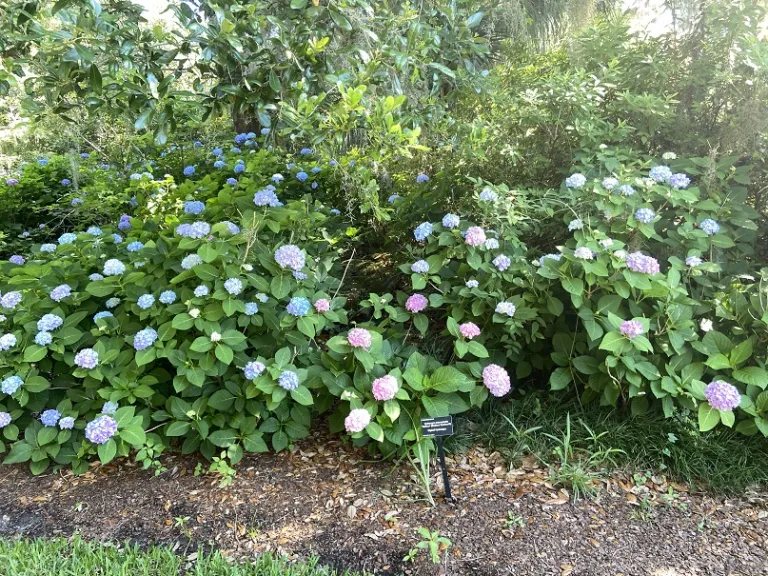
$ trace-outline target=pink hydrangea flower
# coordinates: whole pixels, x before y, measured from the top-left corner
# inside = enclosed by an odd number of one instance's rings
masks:
[[[482,373],[484,385],[487,387],[492,395],[497,397],[501,397],[508,393],[511,387],[509,375],[505,369],[500,366],[494,364],[490,364],[484,368]]]
[[[710,383],[705,390],[705,396],[709,404],[715,409],[727,411],[731,410],[740,405],[741,397],[739,390],[734,386],[727,382],[718,380]]]
[[[425,309],[428,305],[428,301],[426,297],[420,294],[416,293],[411,295],[407,300],[405,304],[405,309],[412,313],[418,313]]]
[[[330,310],[330,300],[323,298],[317,300],[314,304],[315,309],[320,313],[326,312]]]
[[[399,386],[396,378],[390,375],[386,375],[373,381],[372,386],[372,390],[374,398],[379,401],[385,401],[393,399],[398,390]]]
[[[471,246],[476,247],[481,245],[485,243],[486,239],[485,233],[481,227],[474,226],[467,229],[465,236],[465,243]]]
[[[362,432],[371,421],[371,417],[367,410],[363,409],[353,409],[345,419],[345,429],[351,433]]]
[[[620,332],[625,336],[630,339],[632,339],[641,335],[645,332],[642,323],[637,320],[629,320],[622,322],[620,328]]]
[[[459,330],[463,337],[470,340],[477,336],[481,334],[480,328],[475,324],[471,322],[467,322],[460,325]]]
[[[349,331],[347,338],[349,344],[353,347],[367,349],[371,347],[372,339],[369,331],[361,328],[354,328]]]

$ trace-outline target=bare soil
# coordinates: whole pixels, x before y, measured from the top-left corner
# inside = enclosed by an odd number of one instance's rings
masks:
[[[753,491],[735,499],[694,492],[659,476],[639,477],[617,472],[601,481],[595,497],[574,502],[567,491],[552,485],[548,474],[533,457],[524,460],[521,468],[507,469],[500,456],[477,449],[447,458],[455,502],[445,501],[438,468],[432,469],[437,506],[429,507],[408,465],[369,461],[366,454],[341,440],[318,435],[302,443],[292,452],[247,457],[239,466],[233,485],[221,489],[217,475],[193,475],[197,460],[170,455],[163,460],[168,470],[157,477],[126,460],[105,466],[95,465],[80,478],[64,472],[34,477],[23,467],[0,467],[0,536],[68,536],[76,532],[89,539],[171,544],[182,554],[193,555],[197,549],[215,547],[232,556],[246,557],[270,550],[295,558],[317,555],[324,564],[382,574],[447,575],[616,576],[768,575],[768,494]],[[411,563],[402,560],[419,539],[416,528],[436,529],[453,543],[438,566],[423,554]]]

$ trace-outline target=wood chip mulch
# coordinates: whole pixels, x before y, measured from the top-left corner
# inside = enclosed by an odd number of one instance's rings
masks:
[[[0,467],[0,536],[70,536],[74,531],[89,539],[169,544],[192,559],[197,549],[214,547],[233,557],[248,557],[269,550],[297,559],[315,555],[325,564],[380,574],[450,575],[613,576],[755,576],[768,574],[768,493],[750,492],[736,499],[691,491],[660,476],[614,474],[601,482],[593,499],[573,500],[568,492],[551,484],[548,473],[535,458],[525,458],[521,467],[509,470],[500,455],[477,449],[447,458],[455,502],[444,501],[439,469],[433,467],[433,484],[437,507],[428,506],[408,463],[372,462],[366,454],[339,439],[318,435],[301,443],[293,452],[251,456],[244,459],[231,486],[221,488],[215,475],[194,476],[197,460],[169,455],[163,461],[168,470],[157,477],[127,461],[97,466],[78,478],[67,472],[34,477],[23,467]],[[419,539],[415,530],[423,526],[453,541],[441,565],[434,566],[424,555],[411,564],[402,560]]]

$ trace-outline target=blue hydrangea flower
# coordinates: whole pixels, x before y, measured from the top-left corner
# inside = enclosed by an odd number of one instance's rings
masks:
[[[235,165],[233,170],[235,174],[242,174],[245,170],[245,165],[240,163]]]
[[[329,210],[329,213],[334,216],[337,216],[341,214],[340,210],[334,208]]]
[[[43,253],[51,253],[55,251],[56,250],[56,246],[55,244],[45,243],[47,244],[42,244],[40,247],[40,252]]]
[[[433,231],[433,227],[431,223],[427,222],[422,222],[414,231],[414,236],[416,240],[420,242],[425,240]]]
[[[635,194],[635,190],[632,186],[628,184],[625,184],[619,187],[619,193],[627,197],[632,196]]]
[[[258,304],[254,302],[249,302],[245,304],[245,313],[247,316],[251,316],[257,314],[259,310]]]
[[[676,173],[671,176],[668,181],[669,185],[676,189],[682,189],[687,188],[691,181],[687,175],[683,173]]]
[[[197,297],[204,297],[208,295],[209,293],[209,289],[208,287],[204,285],[199,285],[201,286],[197,286],[194,290],[194,296]]]
[[[310,148],[304,148],[300,150],[300,155],[308,155],[312,153],[312,149]]]
[[[71,200],[71,206],[75,207],[84,204],[84,200],[81,198],[77,197]]]
[[[316,166],[312,168],[311,171],[313,174],[317,174],[321,172],[321,168]]]
[[[46,331],[42,331],[37,333],[34,340],[37,345],[42,346],[46,346],[52,343],[52,334]]]
[[[308,278],[308,274],[298,271],[293,271],[292,274],[295,279],[300,280],[304,280]]]
[[[141,179],[142,177],[143,176],[139,173],[132,173],[131,175],[130,173],[129,179],[133,181],[137,181]]]
[[[718,233],[720,229],[720,226],[717,221],[708,218],[704,220],[699,224],[700,229],[704,231],[708,235],[710,236]]]
[[[270,129],[268,128],[262,128],[260,131],[261,135],[265,136],[269,135],[270,131]]]
[[[161,293],[159,297],[159,302],[163,304],[172,304],[176,300],[177,296],[175,292],[171,290],[166,290]]]
[[[228,278],[224,283],[224,287],[227,292],[231,295],[238,295],[243,289],[243,285],[241,280],[237,278]]]
[[[58,328],[63,325],[63,319],[59,316],[55,314],[48,313],[43,316],[37,323],[37,329],[40,331],[46,331],[50,332],[54,331]]]
[[[70,244],[75,242],[77,238],[76,234],[72,233],[67,233],[63,234],[59,237],[58,242],[61,245]]]
[[[573,219],[568,225],[568,230],[571,231],[579,230],[583,229],[584,224],[582,220],[580,219]]]
[[[411,269],[412,273],[429,273],[429,264],[424,260],[420,260],[412,264]]]
[[[120,303],[120,299],[115,297],[108,299],[105,304],[107,308],[111,308],[110,309],[115,307]]]
[[[247,380],[253,380],[263,373],[266,367],[262,362],[257,361],[253,361],[247,363],[244,367],[244,375]]]
[[[194,147],[197,148],[202,147],[202,142],[199,141],[195,141],[193,144]]]
[[[114,317],[112,313],[108,311],[101,311],[96,313],[93,317],[93,320],[95,324],[98,320],[105,318],[112,317]]]
[[[466,281],[465,285],[466,287],[471,289],[476,288],[480,285],[478,281],[474,279],[469,279],[471,280]]]
[[[296,178],[301,182],[303,182],[307,180],[308,179],[308,175],[305,171],[301,171],[296,174]]]
[[[103,269],[104,276],[114,276],[123,274],[126,270],[125,266],[120,260],[116,259],[110,259],[105,262]]]
[[[501,271],[505,271],[511,265],[511,261],[509,257],[503,254],[502,254],[493,259],[493,264]]]
[[[210,234],[211,228],[210,224],[202,221],[198,221],[191,224],[186,223],[178,225],[175,231],[177,235],[188,238],[201,239]]]
[[[226,180],[226,184],[227,184],[231,186],[236,186],[238,183],[237,179],[231,177]]]
[[[22,256],[18,255],[12,255],[9,259],[10,262],[16,265],[22,265],[25,263],[25,259]]]
[[[133,195],[129,201],[129,204],[133,207],[139,206],[138,205],[138,201],[135,195],[134,196]]]
[[[226,165],[226,163],[222,160],[216,160],[213,165],[215,169],[223,169]]]
[[[0,390],[5,394],[9,395],[13,395],[24,383],[22,379],[18,375],[14,375],[4,379],[0,385]]]
[[[48,165],[48,160],[44,158],[40,158],[37,162],[39,166],[43,166],[43,167]]]
[[[487,202],[495,202],[498,198],[498,194],[494,191],[486,187],[479,195],[479,200]]]
[[[104,279],[103,275],[99,273],[93,273],[89,275],[89,280],[93,282],[99,281]]]
[[[12,418],[10,414],[7,412],[0,412],[0,429],[1,429],[7,426],[12,422]]]
[[[141,250],[144,246],[141,242],[137,241],[133,241],[127,245],[126,250],[129,252],[137,252]]]
[[[494,250],[498,249],[500,245],[499,242],[496,238],[488,238],[485,242],[485,248],[489,250]]]
[[[574,173],[565,180],[566,187],[571,188],[581,188],[586,182],[586,177],[579,173]]]
[[[50,296],[54,301],[59,302],[65,298],[71,295],[72,290],[69,285],[64,284],[58,286],[51,291]]]
[[[93,236],[101,236],[103,233],[101,229],[97,226],[92,226],[87,229],[86,233]]]
[[[311,188],[313,189],[317,189],[319,185],[318,186],[318,182],[312,182],[311,184]]]
[[[274,256],[276,262],[283,268],[289,268],[293,270],[301,270],[305,265],[305,253],[296,245],[289,244],[280,247],[275,251]]]
[[[448,213],[443,217],[442,221],[442,225],[446,228],[450,229],[454,229],[458,227],[460,223],[460,218],[456,214]]]
[[[264,206],[277,207],[282,205],[274,191],[274,187],[270,186],[257,192],[254,196],[254,204],[258,206]]]
[[[634,216],[637,221],[646,224],[652,223],[655,217],[655,213],[652,209],[648,208],[640,208],[635,212]]]
[[[54,409],[48,409],[43,411],[40,417],[40,421],[47,427],[55,427],[57,424],[61,416],[61,414],[58,410]]]
[[[88,159],[90,156],[91,155],[87,152],[83,152],[80,154],[80,158],[84,159]]]
[[[649,172],[649,177],[659,183],[668,182],[672,174],[670,168],[664,165],[653,166]]]
[[[189,165],[184,168],[183,171],[184,176],[189,177],[193,176],[195,172],[195,166]]]
[[[98,365],[99,357],[98,353],[94,349],[86,348],[77,352],[74,359],[75,366],[90,370],[94,368]]]
[[[694,255],[690,256],[688,256],[685,261],[686,265],[690,267],[696,267],[702,264],[703,260],[699,257]]]
[[[262,303],[266,303],[268,301],[268,297],[266,294],[262,293],[258,293],[255,295],[255,299]]]
[[[70,186],[71,182],[71,180],[65,178],[61,180],[61,185],[65,187],[66,187]]]
[[[17,344],[17,339],[15,335],[11,333],[7,333],[0,337],[0,351],[6,351]]]
[[[424,173],[421,173],[417,175],[416,180],[417,183],[424,183],[430,180],[428,175]]]
[[[144,294],[138,298],[137,304],[141,309],[145,310],[150,308],[154,304],[155,300],[154,296],[151,294]]]
[[[602,181],[602,185],[605,189],[609,190],[613,190],[618,184],[618,180],[615,178],[611,177],[607,177]]]
[[[22,300],[22,294],[17,291],[12,291],[6,293],[0,297],[0,306],[6,309],[14,309]]]
[[[123,238],[120,234],[114,233],[112,236],[113,241],[115,244],[119,244],[123,242]]]
[[[299,385],[299,379],[298,374],[292,371],[286,370],[280,374],[278,379],[278,383],[280,387],[286,390],[291,391],[296,389]]]
[[[145,350],[154,344],[158,337],[157,332],[151,328],[145,328],[135,335],[133,344],[135,349],[139,351]]]
[[[215,156],[221,156],[223,153],[223,149],[219,147],[215,147],[212,151],[212,154]]]
[[[186,201],[184,204],[184,213],[189,214],[197,215],[204,211],[205,207],[204,203],[200,201]]]
[[[284,180],[284,179],[283,175],[279,173],[276,173],[271,176],[271,180],[272,180],[276,183],[278,183]]]
[[[181,265],[184,270],[189,270],[198,265],[202,264],[202,259],[196,254],[190,254],[181,261]]]
[[[311,305],[310,301],[304,297],[292,297],[289,303],[286,308],[287,312],[293,316],[300,317],[305,315],[309,312]]]
[[[119,406],[118,402],[108,401],[103,406],[101,413],[109,415],[114,415],[117,410],[118,410]]]
[[[389,204],[393,204],[398,200],[402,198],[400,195],[396,194],[393,194],[389,196],[387,201],[388,201]]]
[[[73,430],[75,423],[75,417],[64,417],[59,420],[58,426],[62,430]]]

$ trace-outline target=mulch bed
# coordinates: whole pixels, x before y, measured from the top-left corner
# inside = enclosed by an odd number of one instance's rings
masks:
[[[42,536],[79,534],[92,539],[171,544],[182,554],[192,555],[200,547],[215,547],[232,556],[246,557],[269,550],[297,558],[317,555],[324,564],[381,574],[524,575],[600,575],[623,576],[768,575],[768,494],[755,492],[734,499],[689,492],[687,488],[657,476],[639,480],[620,473],[603,482],[595,498],[572,502],[569,493],[550,484],[547,473],[534,458],[525,459],[521,468],[508,470],[500,456],[477,449],[448,458],[455,503],[443,500],[438,468],[433,470],[437,507],[427,505],[407,463],[394,469],[391,463],[371,462],[366,453],[334,437],[314,436],[289,453],[249,456],[240,464],[233,485],[220,489],[217,476],[193,476],[196,460],[171,455],[163,460],[169,470],[157,477],[126,461],[102,467],[95,465],[80,478],[65,472],[34,477],[22,467],[0,468],[0,536]],[[401,561],[418,540],[416,529],[423,526],[449,538],[453,544],[444,562],[436,567],[423,555],[412,564]]]

